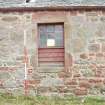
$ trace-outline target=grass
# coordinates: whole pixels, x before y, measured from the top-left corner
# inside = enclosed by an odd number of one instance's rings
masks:
[[[85,102],[82,102],[82,98],[78,97],[67,97],[63,98],[57,97],[50,97],[38,96],[32,97],[34,96],[16,96],[18,97],[14,96],[5,94],[0,94],[0,105],[105,105],[105,99],[104,99],[100,97],[86,97],[84,101]]]

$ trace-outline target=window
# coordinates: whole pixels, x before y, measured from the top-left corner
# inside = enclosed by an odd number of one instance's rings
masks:
[[[64,38],[63,33],[64,31],[63,24],[40,24],[38,25],[39,41],[38,56],[38,60],[39,66],[64,66]]]
[[[63,42],[63,25],[59,24],[60,25],[39,25],[39,48],[52,48],[50,47],[55,48],[63,48],[64,43]],[[49,45],[52,43],[52,46]]]
[[[29,3],[30,1],[31,0],[26,0],[26,3]]]

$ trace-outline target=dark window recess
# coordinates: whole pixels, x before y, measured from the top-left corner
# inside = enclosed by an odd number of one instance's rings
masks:
[[[52,67],[56,66],[59,67],[64,66],[64,34],[63,36],[64,32],[63,24],[43,24],[38,26],[39,40],[38,56],[38,60],[39,66],[43,67],[44,66],[54,66]]]
[[[31,0],[26,0],[26,3],[29,3],[30,1]]]

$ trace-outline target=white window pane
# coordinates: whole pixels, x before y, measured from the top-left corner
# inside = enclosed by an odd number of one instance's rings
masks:
[[[47,41],[47,45],[48,47],[52,47],[55,46],[55,40],[53,39],[48,39]]]

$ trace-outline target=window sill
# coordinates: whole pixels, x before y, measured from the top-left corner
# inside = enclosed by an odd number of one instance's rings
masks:
[[[64,67],[38,67],[37,71],[41,73],[56,73],[64,70]]]

